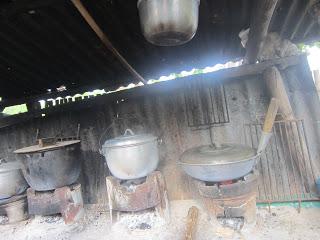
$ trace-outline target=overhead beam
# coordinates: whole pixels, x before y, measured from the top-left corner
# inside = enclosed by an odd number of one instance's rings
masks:
[[[277,4],[278,0],[259,0],[255,1],[254,11],[252,17],[250,25],[250,29],[248,42],[246,47],[246,51],[245,62],[251,64],[256,63],[260,50],[262,49],[264,40],[267,35],[270,23]]]
[[[81,0],[71,0],[74,5],[79,12],[88,24],[96,34],[102,42],[116,57],[123,65],[132,75],[138,82],[143,82],[141,83],[147,84],[147,81],[134,69],[118,51],[113,45],[109,39],[99,26],[97,24],[93,18],[82,3]]]
[[[285,69],[288,67],[297,65],[302,62],[306,61],[306,55],[302,54],[303,55],[292,56],[288,57],[269,60],[261,63],[249,65],[244,65],[237,67],[227,69],[223,69],[218,71],[201,75],[202,78],[207,80],[208,85],[215,83],[217,80],[222,81],[227,81],[244,77],[258,75],[263,74],[265,70],[273,66],[277,66],[281,70]],[[155,84],[144,86],[140,88],[134,88],[124,91],[120,91],[116,93],[104,95],[105,97],[109,99],[114,97],[119,99],[128,97],[134,95],[139,95],[144,96],[148,94],[152,96],[156,93],[162,92],[166,93],[169,91],[180,89],[184,86],[186,81],[190,82],[191,81],[200,78],[196,75],[175,79],[174,81],[167,81]],[[77,93],[82,93],[88,90],[89,86],[88,88],[82,88],[76,89],[60,92],[55,92],[34,96],[28,98],[18,99],[5,99],[0,102],[0,109],[9,106],[16,105],[28,102],[34,102],[45,99],[61,97],[65,97],[69,95],[73,95]],[[90,89],[96,89],[100,87],[93,87]],[[106,99],[101,102],[106,102]],[[100,99],[104,99],[102,96]],[[98,100],[94,102],[97,103]]]

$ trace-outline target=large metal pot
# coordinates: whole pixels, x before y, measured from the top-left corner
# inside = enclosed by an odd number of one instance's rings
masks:
[[[124,135],[113,139],[107,140],[102,146],[101,153],[105,158],[109,169],[113,176],[119,179],[128,180],[141,178],[146,176],[152,172],[157,168],[159,161],[159,157],[158,144],[157,137],[150,134],[142,134],[136,135],[129,129],[127,129]]]
[[[81,167],[79,146],[80,140],[74,140],[70,141],[58,142],[50,147],[40,147],[37,145],[25,148],[15,151],[15,153],[26,155],[22,161],[23,165],[23,174],[30,186],[37,191],[47,191],[73,184],[79,177]]]
[[[4,199],[9,198],[15,195],[18,195],[22,193],[27,189],[28,185],[22,174],[21,169],[20,170],[21,166],[22,165],[17,162],[7,162],[3,160],[0,160],[0,199]]]
[[[184,152],[180,158],[179,163],[188,175],[199,180],[211,182],[219,182],[236,179],[244,176],[250,172],[253,168],[256,160],[265,148],[269,141],[272,134],[271,132],[278,108],[278,103],[276,99],[272,99],[267,113],[261,138],[257,150],[246,146],[233,144],[215,144],[193,148]]]
[[[138,0],[138,6],[140,18],[140,22],[143,34],[148,41],[156,45],[165,46],[173,46],[185,43],[192,39],[197,31],[200,0]]]
[[[180,160],[181,165],[184,171],[189,175],[197,179],[204,181],[213,182],[217,182],[240,178],[250,172],[253,168],[255,161],[256,155],[256,151],[249,147],[239,145],[231,144],[223,144],[218,147],[211,145],[202,146],[190,149],[183,153]]]

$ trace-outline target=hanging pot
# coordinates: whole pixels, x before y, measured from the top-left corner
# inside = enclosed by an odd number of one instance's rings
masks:
[[[192,39],[197,31],[200,0],[138,0],[138,6],[141,26],[143,34],[147,40],[153,44],[161,46],[172,46],[184,44]]]
[[[18,195],[22,193],[27,189],[28,185],[22,174],[21,167],[23,166],[18,162],[7,162],[3,159],[1,159],[0,162],[0,199],[4,199],[9,198],[15,195]]]
[[[127,129],[123,136],[122,136],[105,141],[101,148],[100,152],[105,158],[109,169],[113,176],[119,179],[127,180],[141,178],[146,176],[152,172],[157,168],[159,161],[159,157],[158,144],[157,137],[150,134],[141,134],[135,135],[131,129]]]
[[[37,145],[16,150],[14,153],[23,155],[26,157],[22,160],[23,168],[23,174],[30,186],[37,191],[47,191],[73,184],[79,178],[81,166],[79,146],[80,140],[74,140],[70,141],[63,141],[47,146],[43,146]]]

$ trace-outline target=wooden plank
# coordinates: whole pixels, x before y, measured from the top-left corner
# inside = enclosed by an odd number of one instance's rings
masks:
[[[277,4],[278,0],[261,0],[259,1],[255,1],[255,10],[251,22],[248,42],[246,48],[247,52],[245,58],[247,63],[255,63],[259,54],[260,50],[262,49],[264,40],[267,35],[270,23]]]
[[[268,110],[266,115],[264,124],[263,128],[263,132],[268,133],[270,133],[272,130],[273,125],[276,117],[277,111],[278,113],[278,99],[274,98],[272,98],[269,105]]]
[[[195,239],[195,236],[196,228],[198,220],[199,210],[197,207],[194,206],[189,209],[187,219],[187,225],[185,237],[184,239],[187,240],[191,240]]]
[[[281,74],[277,68],[276,67],[273,67],[266,69],[267,70],[263,73],[263,77],[270,92],[272,96],[273,97],[277,98],[279,101],[279,110],[285,120],[290,120],[294,119],[294,115],[290,102]]]
[[[74,5],[79,12],[83,17],[85,20],[105,46],[112,52],[123,65],[132,75],[138,82],[143,82],[141,83],[147,84],[147,81],[134,69],[118,51],[113,45],[109,39],[99,26],[97,24],[80,0],[71,0]]]

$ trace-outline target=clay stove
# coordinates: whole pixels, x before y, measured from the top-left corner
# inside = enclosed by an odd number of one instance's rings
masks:
[[[222,182],[217,183],[207,182],[196,180],[196,184],[198,188],[199,193],[202,198],[205,207],[211,216],[218,218],[243,218],[245,223],[254,223],[256,219],[256,206],[257,184],[257,176],[255,172],[251,172],[245,176],[238,179]]]
[[[112,176],[107,176],[106,181],[108,194],[108,198],[111,221],[113,220],[112,216],[113,212],[117,212],[119,219],[119,215],[130,212],[134,212],[135,213],[150,209],[154,209],[158,213],[160,217],[167,221],[169,220],[169,207],[168,203],[167,192],[164,179],[162,175],[159,171],[155,171],[144,178],[133,180],[120,180]]]

